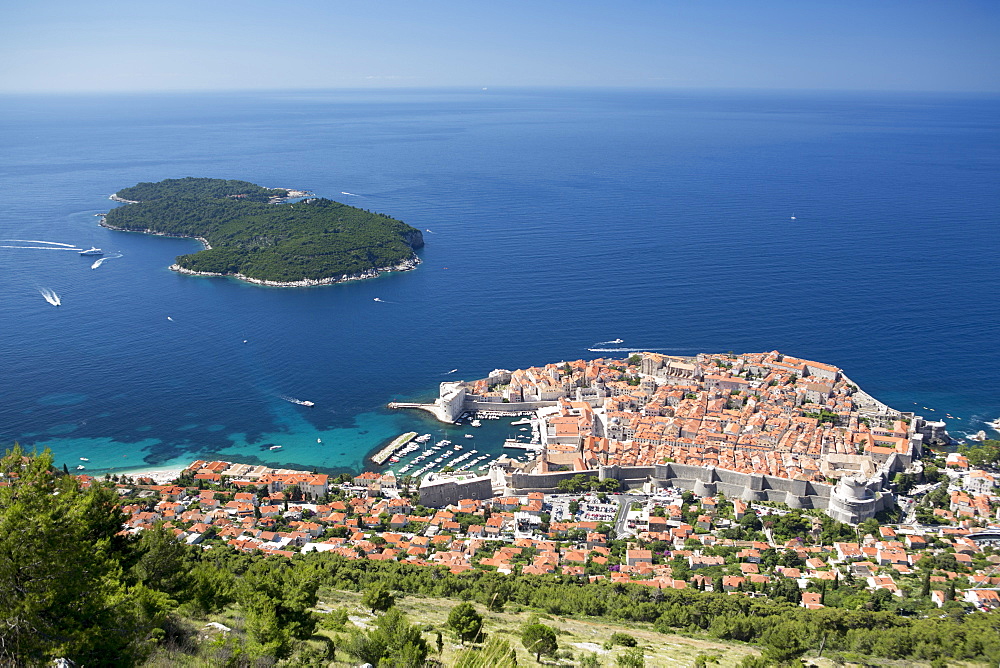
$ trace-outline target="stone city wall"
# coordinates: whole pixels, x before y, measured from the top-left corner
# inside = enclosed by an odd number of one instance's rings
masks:
[[[649,480],[654,471],[654,467],[635,467],[603,466],[597,469],[552,472],[540,474],[514,473],[509,476],[509,484],[516,494],[526,494],[532,492],[552,493],[558,491],[558,483],[563,480],[572,478],[577,475],[582,475],[597,478],[601,480],[612,478],[619,480],[625,489],[639,487]]]
[[[443,414],[438,418],[447,421],[454,421],[462,414],[467,390],[460,382],[444,382],[440,384],[439,397],[434,404],[439,407]]]
[[[661,487],[674,487],[692,491],[699,496],[711,496],[721,492],[731,498],[740,498],[747,501],[761,501],[785,503],[793,508],[806,509],[810,508],[823,509],[827,508],[832,489],[831,485],[758,474],[751,474],[716,468],[672,463],[656,464],[653,480]]]
[[[427,507],[440,508],[457,503],[464,499],[482,500],[492,498],[493,492],[491,481],[488,476],[481,476],[469,479],[461,480],[448,479],[436,480],[429,484],[424,484],[419,488],[420,504]]]
[[[796,480],[760,474],[751,474],[715,468],[671,463],[664,463],[649,467],[603,466],[596,470],[551,472],[542,474],[514,473],[509,476],[509,484],[516,495],[534,492],[554,493],[560,481],[582,474],[602,479],[613,478],[620,480],[625,488],[637,488],[650,479],[660,488],[673,487],[691,491],[700,497],[713,496],[721,493],[730,498],[739,498],[749,502],[783,503],[794,509],[820,509],[840,521],[855,524],[871,517],[894,504],[894,496],[888,492],[872,491],[871,486],[884,487],[885,475],[877,475],[870,484],[858,482],[845,491],[836,489],[833,485],[803,480]]]
[[[558,405],[559,401],[543,401],[507,403],[503,402],[484,402],[471,399],[467,397],[463,404],[464,411],[472,412],[479,411],[512,412],[522,412],[533,411],[540,408]]]

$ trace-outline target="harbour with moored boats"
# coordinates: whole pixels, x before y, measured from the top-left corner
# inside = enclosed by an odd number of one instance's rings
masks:
[[[493,466],[529,461],[538,455],[542,448],[541,439],[534,413],[526,411],[475,411],[464,413],[446,426],[437,425],[418,436],[415,431],[402,435],[370,457],[371,461],[383,470],[391,470],[400,478],[408,477],[419,478],[431,473],[448,471],[484,474]],[[505,452],[503,450],[519,450],[523,452]]]

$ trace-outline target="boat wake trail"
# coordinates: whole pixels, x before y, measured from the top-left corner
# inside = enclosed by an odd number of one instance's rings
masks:
[[[101,266],[104,261],[111,259],[116,259],[124,256],[122,254],[117,254],[117,255],[105,257],[101,257],[92,264],[91,269],[96,269]]]
[[[457,367],[456,369],[453,369],[445,373],[444,375],[449,375],[457,372],[458,371]]]
[[[669,348],[656,348],[642,347],[644,348],[626,347],[602,348],[595,347],[586,349],[590,352],[629,352],[633,353],[638,352],[672,352],[676,353],[681,349]]]
[[[40,244],[45,244],[53,246],[58,246],[70,248],[76,248],[76,245],[59,242],[55,242],[39,240],[10,239],[9,239],[4,239],[0,241],[9,242],[27,243]]]
[[[49,250],[66,251],[70,251],[79,252],[84,249],[74,247],[48,246],[24,246],[0,245],[0,248],[15,249]]]
[[[48,303],[54,306],[61,306],[61,298],[53,291],[47,288],[42,288],[38,288],[39,292]]]
[[[315,405],[312,401],[301,400],[289,396],[283,395],[279,395],[280,398],[288,402],[304,406],[311,407]]]
[[[341,194],[351,196],[357,197],[361,197],[361,195],[359,195],[352,193],[344,191],[341,191]]]
[[[593,344],[595,348],[598,347],[611,344],[620,344],[625,342],[622,339],[618,338],[613,340],[603,341]]]

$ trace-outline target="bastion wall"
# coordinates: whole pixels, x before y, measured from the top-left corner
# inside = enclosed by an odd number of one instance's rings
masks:
[[[752,474],[715,468],[673,463],[663,463],[650,467],[603,466],[598,469],[554,472],[540,474],[514,473],[509,476],[509,484],[516,495],[534,492],[552,493],[558,491],[557,487],[560,481],[582,474],[603,479],[613,478],[621,481],[624,488],[636,488],[649,481],[659,488],[673,487],[691,491],[699,496],[713,496],[720,493],[749,502],[783,503],[794,509],[821,509],[837,520],[854,524],[874,516],[878,512],[895,504],[893,494],[874,490],[870,487],[882,487],[882,477],[875,478],[869,484],[851,479],[837,486],[803,480],[796,480],[761,474]]]

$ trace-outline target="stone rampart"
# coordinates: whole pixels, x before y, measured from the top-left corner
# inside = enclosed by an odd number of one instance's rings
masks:
[[[887,480],[882,472],[867,482],[856,482],[836,488],[832,485],[804,480],[796,480],[760,474],[746,473],[708,467],[670,463],[655,465],[654,482],[662,487],[674,487],[692,491],[699,496],[708,496],[722,493],[731,498],[738,498],[748,501],[761,501],[783,503],[792,508],[823,510],[840,521],[856,524],[893,505],[894,497],[890,494],[873,488],[884,488]]]
[[[491,481],[488,476],[480,476],[472,478],[435,478],[421,485],[419,489],[420,504],[427,507],[440,508],[452,504],[457,504],[460,500],[467,499],[480,500],[493,498],[493,491]]]
[[[738,498],[748,501],[761,501],[785,503],[794,508],[807,508],[827,509],[832,489],[831,485],[758,474],[751,474],[716,468],[672,463],[655,465],[654,481],[661,487],[674,487],[690,490],[699,496],[711,496],[721,492],[731,498]]]
[[[540,408],[559,405],[557,401],[512,402],[514,403],[498,402],[484,402],[466,399],[463,405],[464,411],[472,412],[479,411],[514,412],[521,412],[534,411]]]
[[[466,390],[463,384],[459,382],[442,382],[440,386],[439,398],[434,402],[440,408],[447,421],[454,421],[462,413],[465,401],[466,394]]]
[[[558,491],[558,483],[563,480],[570,479],[577,475],[582,475],[596,478],[603,480],[612,478],[620,481],[624,488],[638,487],[648,481],[654,472],[654,467],[637,467],[603,466],[597,469],[552,472],[540,474],[518,473],[510,474],[509,483],[515,494],[525,494],[531,492],[538,492],[551,493]]]

